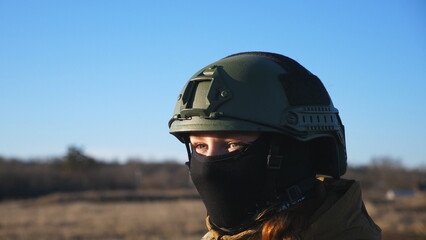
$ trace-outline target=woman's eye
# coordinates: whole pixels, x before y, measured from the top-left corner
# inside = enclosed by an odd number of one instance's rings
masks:
[[[199,150],[203,150],[207,149],[207,145],[205,144],[198,144],[193,147]]]
[[[245,145],[241,143],[230,143],[228,146],[229,151],[233,151],[238,150],[244,147]]]

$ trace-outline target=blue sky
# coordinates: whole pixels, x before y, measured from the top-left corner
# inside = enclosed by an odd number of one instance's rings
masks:
[[[340,113],[347,130],[349,164],[364,164],[375,158],[384,156],[399,159],[407,166],[426,166],[426,1],[397,1],[238,1],[24,1],[0,0],[0,155],[27,158],[63,155],[70,144],[82,147],[89,154],[106,160],[110,159],[125,160],[130,157],[159,160],[168,159],[186,160],[184,147],[168,133],[167,123],[172,114],[176,98],[187,79],[200,68],[227,55],[243,51],[270,51],[286,55],[298,61],[323,81]]]

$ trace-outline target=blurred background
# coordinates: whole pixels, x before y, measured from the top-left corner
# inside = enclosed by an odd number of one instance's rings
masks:
[[[384,230],[384,239],[426,239],[426,106],[426,3],[420,0],[406,1],[357,1],[352,3],[337,1],[213,1],[54,1],[0,1],[0,239],[166,239],[198,239],[203,235],[205,211],[188,177],[184,146],[168,133],[167,123],[171,116],[178,93],[190,76],[206,65],[230,54],[245,51],[269,51],[286,55],[296,60],[320,78],[328,90],[345,124],[349,167],[346,177],[359,180],[363,188],[366,205],[373,218]]]

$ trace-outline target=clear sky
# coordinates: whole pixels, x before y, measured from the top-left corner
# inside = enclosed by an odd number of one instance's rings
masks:
[[[28,158],[63,155],[69,145],[83,147],[86,153],[104,159],[125,160],[130,157],[161,160],[174,159],[185,161],[185,148],[168,133],[167,123],[172,114],[177,95],[190,76],[204,66],[230,54],[243,51],[270,51],[286,55],[298,61],[323,81],[340,113],[347,130],[347,145],[350,164],[365,164],[373,158],[386,156],[401,160],[406,166],[426,166],[426,2],[422,0],[350,1],[254,1],[243,0],[193,1],[94,1],[75,0],[71,1],[34,1],[0,0],[0,156]]]

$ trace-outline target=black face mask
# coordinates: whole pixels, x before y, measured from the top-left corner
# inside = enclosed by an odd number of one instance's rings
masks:
[[[266,162],[266,158],[268,150],[268,145],[260,138],[246,148],[233,152],[219,156],[214,156],[208,157],[199,154],[194,150],[191,156],[190,171],[191,177],[206,207],[211,223],[223,229],[233,229],[238,228],[252,217],[256,215],[257,210],[262,206],[264,201],[263,194],[265,182]]]

